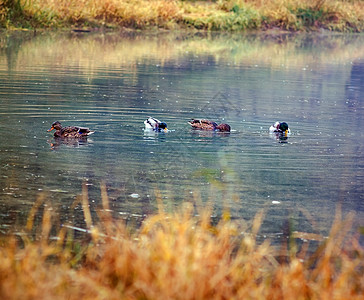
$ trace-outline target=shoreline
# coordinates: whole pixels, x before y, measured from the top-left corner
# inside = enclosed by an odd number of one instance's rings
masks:
[[[0,2],[0,29],[11,30],[28,30],[32,31],[60,29],[79,31],[77,32],[135,30],[146,31],[178,31],[235,32],[239,33],[255,31],[267,32],[273,30],[293,33],[298,32],[318,32],[323,31],[349,33],[359,33],[364,31],[364,1],[354,0],[349,2],[338,0],[313,0],[302,3],[295,0],[276,0],[268,2],[252,0],[189,1],[175,0],[108,1],[92,0],[80,3],[70,0],[61,0],[56,3],[43,0],[21,1],[6,1]]]

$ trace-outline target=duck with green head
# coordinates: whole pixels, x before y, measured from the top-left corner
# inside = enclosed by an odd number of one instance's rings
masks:
[[[292,132],[291,131],[286,122],[278,122],[278,121],[271,125],[269,129],[269,133],[279,133],[283,134],[288,135]]]
[[[144,122],[145,126],[145,130],[147,131],[151,130],[157,132],[168,132],[167,125],[165,122],[162,122],[157,119],[152,117],[148,117]]]

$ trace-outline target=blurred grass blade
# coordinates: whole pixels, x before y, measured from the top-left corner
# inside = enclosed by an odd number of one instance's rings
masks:
[[[82,189],[82,209],[83,207],[84,216],[87,228],[89,228],[89,230],[92,226],[92,219],[90,210],[89,206],[88,195],[88,190],[86,182],[83,182]]]

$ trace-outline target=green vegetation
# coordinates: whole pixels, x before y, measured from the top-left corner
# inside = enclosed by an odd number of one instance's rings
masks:
[[[230,220],[229,213],[225,212],[217,226],[211,223],[211,211],[206,208],[197,215],[192,205],[187,205],[178,212],[166,213],[161,206],[158,214],[147,217],[139,229],[128,228],[120,221],[112,220],[105,186],[101,186],[102,206],[97,212],[99,220],[95,225],[89,207],[87,189],[84,184],[82,194],[74,204],[83,206],[85,226],[83,233],[87,239],[82,243],[74,238],[76,228],[69,223],[57,228],[52,209],[44,196],[40,196],[30,212],[23,234],[3,237],[0,243],[0,299],[7,299],[210,299],[361,299],[364,292],[364,280],[362,275],[364,267],[364,252],[358,241],[358,234],[352,234],[352,215],[343,220],[338,211],[328,239],[313,233],[291,232],[288,240],[279,247],[274,247],[267,241],[257,244],[255,237],[264,218],[264,212],[259,213],[249,226]],[[311,242],[321,244],[312,252]],[[35,226],[36,220],[41,221],[40,226]]]
[[[9,29],[16,28],[50,28],[69,27],[85,29],[102,28],[118,28],[147,29],[153,28],[176,29],[191,28],[196,29],[234,31],[277,28],[294,31],[308,31],[322,28],[333,31],[352,32],[361,32],[364,28],[364,2],[360,0],[311,0],[307,1],[291,0],[275,0],[271,1],[257,0],[228,0],[206,1],[160,0],[82,0],[78,1],[70,0],[0,0],[0,27]]]

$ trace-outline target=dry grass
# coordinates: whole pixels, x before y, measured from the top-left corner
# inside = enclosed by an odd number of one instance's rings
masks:
[[[292,241],[289,248],[284,244],[279,251],[267,242],[259,244],[254,239],[264,216],[262,212],[257,215],[250,228],[250,234],[241,235],[241,225],[228,219],[230,214],[225,213],[221,221],[215,226],[210,223],[210,213],[208,209],[196,216],[191,205],[187,205],[175,213],[165,213],[161,207],[158,214],[147,218],[140,229],[132,231],[120,222],[112,220],[108,206],[106,190],[102,185],[102,198],[103,208],[98,211],[98,224],[93,225],[87,199],[87,189],[84,185],[82,195],[78,200],[83,205],[88,242],[80,243],[75,242],[73,226],[64,226],[58,230],[57,239],[50,239],[52,228],[52,210],[43,196],[39,198],[29,216],[24,235],[4,238],[1,243],[0,254],[0,299],[7,299],[211,299],[361,299],[364,292],[364,279],[362,275],[364,266],[364,253],[355,236],[351,235],[351,216],[341,221],[341,214],[337,215],[329,237],[311,254],[307,251],[309,242],[300,248]],[[42,226],[34,232],[34,215],[42,207],[43,211]],[[279,262],[277,258],[283,256],[285,263]],[[304,233],[295,233],[296,238]]]
[[[58,27],[71,26],[92,28],[97,27],[113,28],[118,27],[126,27],[135,29],[158,28],[174,29],[187,27],[196,29],[211,30],[238,31],[250,29],[263,29],[275,27],[290,30],[316,30],[320,28],[324,28],[329,30],[358,32],[364,30],[364,3],[360,0],[312,0],[308,1],[290,0],[275,0],[271,1],[259,0],[229,0],[207,1],[157,0],[58,0],[22,0],[18,1],[6,0],[0,0],[0,26],[8,28],[17,27]]]
[[[273,0],[265,3],[261,6],[260,10],[268,27],[275,26],[289,30],[307,30],[321,28],[336,31],[361,31],[364,29],[363,25],[364,19],[364,5],[363,1],[349,1],[327,0],[312,0],[308,1],[290,0]]]
[[[33,0],[24,2],[24,10],[30,14],[36,15],[42,12],[45,18],[41,17],[41,19],[57,20],[62,23],[87,26],[105,26],[110,27],[121,26],[133,28],[144,28],[154,26],[168,28],[172,24],[171,21],[174,20],[174,22],[179,20],[179,9],[175,1],[171,0],[141,0],[143,1],[133,0],[122,1],[116,0],[108,0],[104,1],[94,0],[82,0],[78,1],[62,0],[58,1],[48,0]]]

